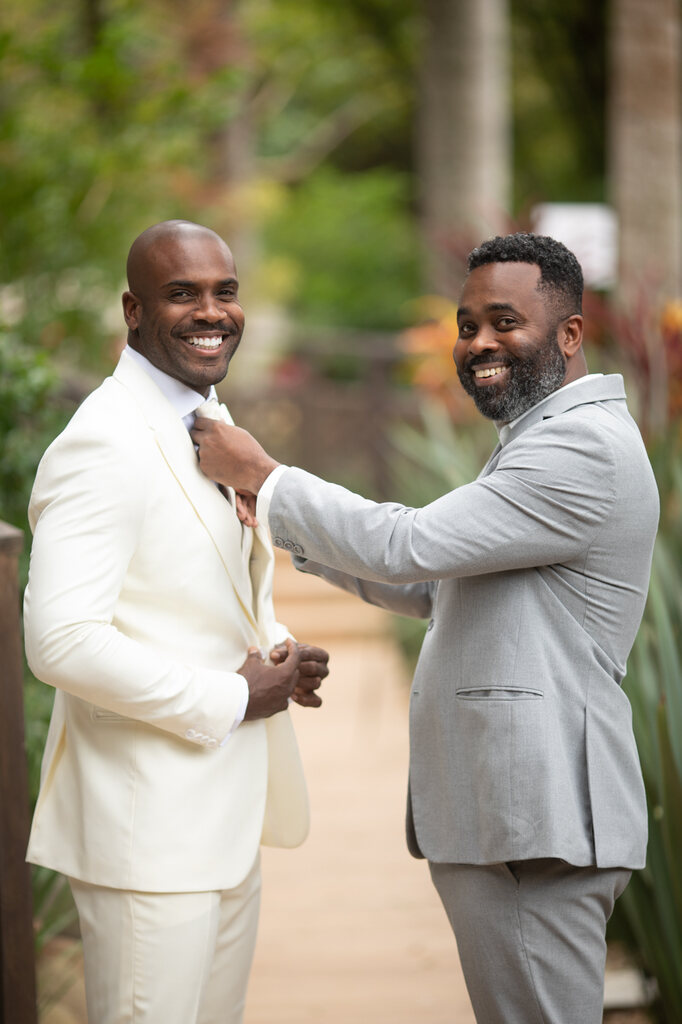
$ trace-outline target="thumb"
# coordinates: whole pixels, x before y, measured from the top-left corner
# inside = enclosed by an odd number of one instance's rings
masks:
[[[250,658],[254,657],[263,663],[264,659],[261,649],[255,646],[250,646],[247,651],[247,657]]]
[[[301,656],[301,652],[298,644],[292,639],[292,638],[286,637],[285,644],[288,652],[286,660],[284,663],[289,670],[297,671]]]

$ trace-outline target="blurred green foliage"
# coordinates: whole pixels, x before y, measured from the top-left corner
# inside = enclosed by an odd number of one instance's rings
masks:
[[[405,303],[419,293],[419,265],[416,230],[406,204],[407,178],[386,168],[354,174],[351,186],[349,176],[331,168],[322,168],[292,191],[289,201],[267,227],[265,237],[267,250],[276,259],[291,266],[291,310],[299,322],[365,329],[405,327]]]
[[[148,8],[122,0],[114,0],[107,8],[107,17],[93,33],[87,21],[87,3],[49,4],[40,0],[6,4],[0,27],[0,199],[3,209],[3,243],[0,259],[1,300],[25,342],[77,355],[79,362],[98,366],[113,326],[108,312],[123,282],[125,256],[131,240],[142,228],[179,210],[175,178],[183,166],[195,163],[204,137],[226,113],[228,88],[236,72],[220,71],[194,90],[172,37],[159,36]],[[186,217],[196,212],[190,197],[182,206]]]
[[[51,401],[57,382],[57,377],[44,352],[33,352],[24,345],[16,334],[2,331],[0,326],[0,435],[2,442],[0,449],[0,518],[24,529],[26,525],[26,510],[31,487],[38,462],[47,444],[65,421],[63,411]]]
[[[532,203],[541,201],[596,202],[605,200],[607,62],[606,58],[608,5],[602,0],[591,2],[584,0],[511,0],[512,34],[512,91],[514,134],[514,214],[524,214]]]
[[[659,996],[655,1008],[660,1024],[675,1024],[682,1019],[682,813],[682,504],[682,434],[680,422],[673,422],[667,432],[651,441],[650,450],[661,496],[661,522],[655,550],[649,596],[642,623],[629,662],[624,688],[633,706],[633,723],[644,774],[649,816],[649,839],[646,870],[636,873],[617,906],[614,928],[625,923],[643,966],[657,982]]]
[[[118,305],[126,251],[133,237],[152,222],[175,215],[208,221],[229,236],[240,228],[240,215],[220,186],[230,145],[224,133],[235,122],[247,126],[236,138],[251,190],[262,197],[259,214],[265,232],[260,258],[267,264],[283,253],[292,311],[311,322],[393,329],[400,321],[400,299],[418,293],[419,259],[415,251],[413,141],[423,13],[416,0],[354,0],[334,6],[319,0],[248,0],[226,7],[210,0],[183,14],[177,0],[158,0],[142,5],[130,0],[68,0],[57,6],[45,0],[7,0],[0,15],[0,195],[3,211],[3,246],[0,255],[0,306],[10,310],[23,340],[99,370],[109,360],[109,343],[122,334]],[[516,0],[511,4],[514,93],[516,211],[525,211],[530,200],[598,198],[603,182],[604,5],[573,0],[559,8],[549,0]],[[266,196],[273,181],[281,188],[272,210]],[[277,274],[261,274],[265,297]]]

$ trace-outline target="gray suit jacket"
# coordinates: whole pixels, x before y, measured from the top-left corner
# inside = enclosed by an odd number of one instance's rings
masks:
[[[408,841],[412,852],[436,862],[485,863],[554,856],[576,865],[643,867],[646,847],[646,803],[628,702],[620,686],[645,603],[659,507],[654,477],[638,430],[627,409],[621,376],[590,378],[548,397],[521,420],[494,452],[479,478],[420,509],[374,503],[295,468],[284,473],[274,491],[268,516],[274,544],[298,554],[297,565],[394,612],[430,618],[411,693]]]

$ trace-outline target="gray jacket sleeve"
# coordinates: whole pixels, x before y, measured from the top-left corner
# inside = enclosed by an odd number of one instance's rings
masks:
[[[436,586],[435,582],[428,582],[399,585],[377,583],[361,579],[298,556],[293,556],[293,564],[299,571],[315,575],[369,603],[401,615],[417,618],[430,618],[432,611],[433,597]]]
[[[533,427],[503,449],[492,472],[474,482],[451,491],[424,508],[416,509],[393,503],[378,504],[298,469],[289,469],[277,483],[270,506],[269,524],[275,545],[361,579],[394,584],[479,575],[580,559],[604,524],[615,501],[616,462],[625,455],[614,446],[614,437],[587,418],[577,417],[579,424],[561,416]]]

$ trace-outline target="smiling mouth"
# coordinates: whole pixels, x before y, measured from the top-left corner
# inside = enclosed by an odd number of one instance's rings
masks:
[[[183,340],[192,347],[199,349],[211,351],[218,349],[228,336],[224,334],[212,336],[183,336]]]
[[[477,383],[492,380],[506,373],[509,368],[507,365],[499,365],[491,367],[473,367],[473,375]]]

